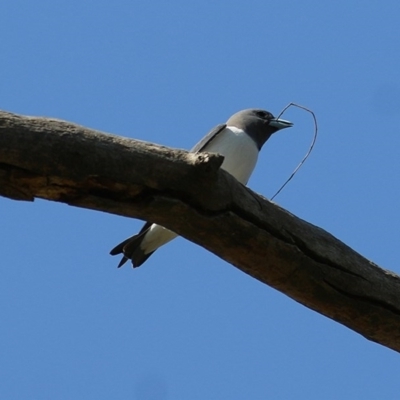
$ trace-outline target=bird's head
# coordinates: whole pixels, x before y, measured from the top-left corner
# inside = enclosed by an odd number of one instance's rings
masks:
[[[271,135],[279,130],[293,126],[291,122],[281,119],[276,119],[270,112],[259,109],[247,109],[238,112],[231,116],[227,122],[227,126],[234,126],[245,131],[255,142],[260,150],[264,143],[268,140]]]

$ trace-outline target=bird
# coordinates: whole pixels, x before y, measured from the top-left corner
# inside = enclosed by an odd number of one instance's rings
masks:
[[[274,117],[270,112],[260,109],[245,109],[234,114],[223,124],[219,124],[213,129],[190,150],[194,153],[203,152],[219,153],[225,157],[220,168],[233,175],[241,184],[246,185],[255,167],[259,152],[267,140],[277,131],[294,126],[291,122]],[[146,222],[139,233],[128,238],[109,251],[111,255],[123,254],[118,268],[125,264],[128,260],[131,260],[133,268],[141,266],[158,248],[174,239],[178,235],[162,226],[150,222]]]

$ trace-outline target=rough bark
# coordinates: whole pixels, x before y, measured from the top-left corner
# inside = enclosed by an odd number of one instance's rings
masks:
[[[29,117],[0,112],[0,195],[13,199],[33,201],[35,197],[159,223],[207,249],[253,277],[282,292],[306,306],[346,326],[367,338],[400,352],[400,277],[370,262],[324,230],[302,220],[244,187],[226,172],[219,169],[223,158],[214,154],[195,154],[94,131],[74,124],[53,119]]]

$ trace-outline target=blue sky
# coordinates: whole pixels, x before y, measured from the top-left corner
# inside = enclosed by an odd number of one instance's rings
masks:
[[[251,107],[264,108],[276,114],[291,101],[313,108],[319,121],[319,138],[311,158],[276,200],[282,207],[329,232],[384,268],[399,272],[399,176],[400,56],[399,1],[302,1],[223,1],[219,2],[151,1],[15,1],[0,3],[1,62],[0,108],[11,112],[64,119],[107,132],[180,148],[190,148],[209,130],[238,110]],[[399,355],[308,309],[250,277],[205,250],[181,238],[160,249],[140,269],[116,269],[118,260],[107,255],[112,246],[138,230],[143,222],[45,201],[17,202],[0,198],[2,270],[0,282],[0,397],[6,399],[135,399],[142,400],[233,399],[398,399],[400,363]],[[308,148],[313,131],[311,116],[293,108],[284,115],[296,125],[274,136],[265,146],[248,186],[265,196],[271,196],[292,171]]]

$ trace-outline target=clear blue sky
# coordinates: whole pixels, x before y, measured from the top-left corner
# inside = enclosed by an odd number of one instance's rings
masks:
[[[64,119],[107,132],[180,148],[189,148],[211,128],[242,108],[262,107],[276,114],[292,100],[315,110],[321,130],[314,153],[289,186],[275,199],[280,205],[296,215],[328,231],[380,266],[399,272],[399,247],[400,93],[400,6],[398,0],[360,2],[353,0],[330,2],[306,1],[149,1],[4,1],[0,3],[1,71],[0,108],[11,112]],[[118,242],[138,230],[143,222],[44,201],[18,202],[0,198],[1,265],[0,294],[0,399],[135,399],[139,400],[298,399],[399,399],[400,355],[310,310],[248,276],[207,251],[180,238],[158,251],[140,269],[115,269],[118,261],[107,253]],[[312,138],[312,121],[306,113],[293,109],[285,115],[296,127],[283,131],[266,144],[248,186],[265,196],[271,196],[298,163]]]

